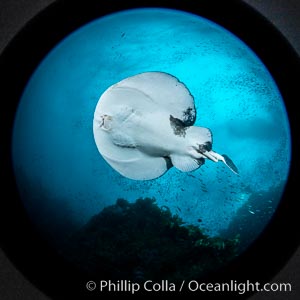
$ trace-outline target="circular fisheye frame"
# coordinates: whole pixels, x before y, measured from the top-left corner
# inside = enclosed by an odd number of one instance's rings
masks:
[[[299,145],[296,135],[295,99],[298,93],[299,57],[279,32],[265,19],[245,4],[235,1],[134,1],[101,3],[93,0],[86,3],[79,1],[57,1],[30,21],[5,49],[0,58],[0,77],[4,102],[1,112],[2,129],[1,164],[3,172],[2,191],[7,197],[0,209],[1,247],[19,270],[34,284],[53,299],[95,297],[118,294],[125,291],[138,295],[152,293],[166,295],[170,292],[199,296],[200,283],[226,282],[234,287],[232,292],[246,298],[254,291],[239,293],[236,289],[239,282],[267,283],[282,267],[299,245],[299,237],[286,235],[286,231],[296,226],[296,202],[291,193],[295,187]]]

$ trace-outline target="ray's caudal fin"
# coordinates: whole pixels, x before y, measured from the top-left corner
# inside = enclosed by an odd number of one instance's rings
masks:
[[[236,174],[238,175],[239,173],[238,169],[230,158],[225,154],[221,155],[223,156],[224,160],[223,162]]]
[[[221,155],[211,150],[212,151],[207,151],[203,152],[203,155],[207,157],[209,159],[215,162],[221,161],[233,172],[238,175],[239,175],[239,173],[238,169],[230,158],[226,155],[225,154]]]

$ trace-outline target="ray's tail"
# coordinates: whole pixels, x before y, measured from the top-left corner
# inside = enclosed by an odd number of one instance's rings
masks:
[[[233,172],[238,175],[239,173],[238,169],[231,159],[225,154],[221,155],[211,150],[212,151],[210,151],[203,152],[203,155],[207,157],[209,159],[215,162],[221,161]]]

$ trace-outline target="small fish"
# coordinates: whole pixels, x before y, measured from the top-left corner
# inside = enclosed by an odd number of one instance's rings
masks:
[[[190,174],[188,174],[189,177],[196,178],[194,175]]]
[[[249,213],[254,214],[256,213],[250,210],[247,210],[249,211]]]

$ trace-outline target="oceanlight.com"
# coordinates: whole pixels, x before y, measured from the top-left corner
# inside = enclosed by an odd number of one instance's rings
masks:
[[[111,292],[128,292],[133,294],[140,291],[151,292],[181,292],[185,291],[194,292],[220,292],[224,293],[229,292],[234,292],[240,294],[251,292],[292,292],[292,287],[291,283],[264,283],[264,284],[257,282],[253,283],[248,280],[245,282],[239,282],[236,280],[232,280],[228,282],[218,283],[205,283],[194,280],[187,281],[185,280],[179,283],[173,283],[167,280],[157,281],[148,280],[143,283],[133,282],[129,280],[101,280],[98,282],[90,281],[85,284],[88,291]]]
[[[221,283],[200,283],[193,280],[188,283],[188,289],[191,291],[196,291],[198,290],[202,292],[236,292],[240,294],[243,294],[247,292],[291,292],[292,288],[291,283],[268,283],[262,284],[258,282],[253,283],[249,281],[243,282],[237,282],[236,280],[232,280],[228,283],[229,282]]]

